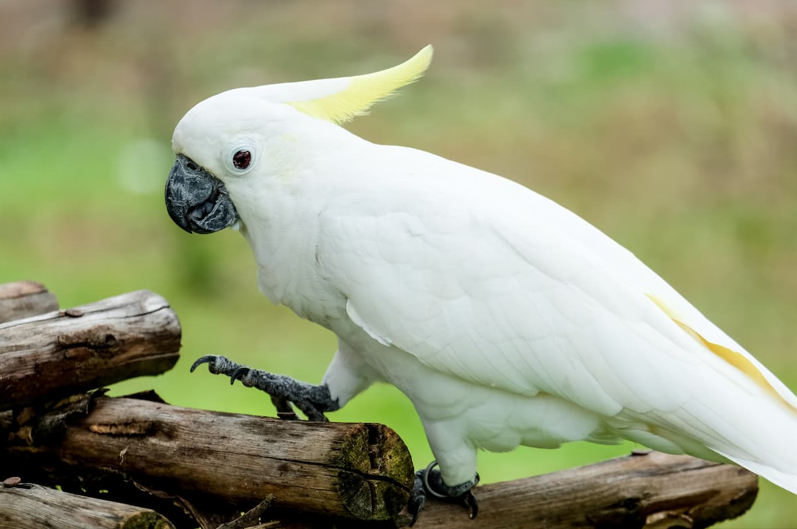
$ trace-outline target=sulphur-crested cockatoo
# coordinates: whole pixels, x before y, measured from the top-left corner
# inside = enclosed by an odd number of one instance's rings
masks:
[[[433,57],[429,46],[401,66],[366,75],[229,90],[197,104],[179,122],[172,138],[176,161],[165,188],[169,216],[187,232],[208,233],[231,227],[239,229],[255,252],[259,288],[271,300],[336,333],[339,345],[320,387],[241,366],[221,356],[204,357],[212,372],[225,374],[291,402],[313,419],[341,407],[376,381],[392,383],[411,400],[420,417],[439,468],[424,474],[429,492],[475,504],[468,490],[477,482],[476,450],[507,451],[519,445],[552,448],[569,441],[611,442],[623,438],[666,452],[736,463],[797,494],[797,398],[782,382],[636,257],[576,214],[514,182],[416,149],[370,143],[339,126],[421,76]]]

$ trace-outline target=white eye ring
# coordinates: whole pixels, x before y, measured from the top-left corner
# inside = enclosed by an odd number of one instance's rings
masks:
[[[233,174],[241,175],[247,173],[255,166],[257,159],[252,141],[238,141],[226,150],[225,163]]]

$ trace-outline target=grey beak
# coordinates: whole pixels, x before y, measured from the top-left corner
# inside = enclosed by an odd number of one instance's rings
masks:
[[[166,184],[165,195],[166,208],[171,219],[180,227],[189,233],[205,234],[220,231],[234,224],[239,217],[223,183],[209,172],[181,153],[176,158],[175,164],[171,170]]]

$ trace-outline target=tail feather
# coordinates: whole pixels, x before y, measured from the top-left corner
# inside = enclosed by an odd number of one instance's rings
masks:
[[[779,398],[764,390],[750,385],[747,392],[727,385],[726,381],[718,377],[703,377],[704,391],[685,402],[682,408],[666,412],[635,413],[627,411],[609,421],[620,436],[664,452],[679,454],[685,453],[700,458],[721,462],[733,462],[759,475],[792,493],[797,494],[797,414]]]
[[[797,494],[797,469],[793,469],[792,473],[787,473],[780,470],[764,464],[735,457],[718,451],[722,455],[733,461],[739,465],[763,477],[774,484],[794,494]],[[795,450],[797,450],[797,444],[795,444]]]

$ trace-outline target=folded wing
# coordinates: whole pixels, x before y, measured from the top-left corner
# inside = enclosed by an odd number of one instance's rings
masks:
[[[319,255],[324,267],[344,287],[351,319],[380,343],[403,349],[430,367],[471,382],[529,396],[542,392],[565,398],[606,417],[606,424],[623,436],[661,449],[735,461],[797,494],[797,399],[780,381],[629,252],[568,210],[510,181],[418,152],[412,156],[425,157],[423,175],[394,186],[388,194],[370,192],[322,213]],[[367,195],[370,206],[361,207]],[[389,176],[380,185],[391,185]]]

